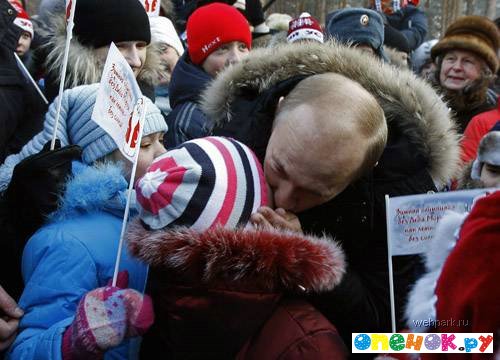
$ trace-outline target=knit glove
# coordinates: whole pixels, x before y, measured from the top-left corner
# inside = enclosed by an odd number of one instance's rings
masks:
[[[152,302],[148,295],[143,295],[132,289],[122,289],[118,287],[105,286],[88,292],[79,302],[73,323],[68,327],[63,336],[62,352],[64,360],[73,359],[99,359],[103,357],[105,351],[120,344],[126,339],[144,334],[153,323],[154,317]]]

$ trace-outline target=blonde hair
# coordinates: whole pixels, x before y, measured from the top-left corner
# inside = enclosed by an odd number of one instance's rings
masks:
[[[320,116],[313,116],[318,128],[325,129],[325,133],[337,132],[362,136],[366,141],[366,151],[360,166],[354,173],[352,180],[359,178],[375,166],[381,155],[386,145],[388,129],[383,109],[372,95],[358,83],[344,76],[334,73],[325,73],[311,76],[299,82],[296,86],[281,102],[276,115],[276,119],[280,118],[279,115],[296,108],[297,106],[307,104]]]

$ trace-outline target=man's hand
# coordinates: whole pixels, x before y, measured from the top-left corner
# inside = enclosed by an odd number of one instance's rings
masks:
[[[302,233],[301,223],[296,215],[281,208],[274,210],[268,207],[264,206],[257,209],[256,213],[252,214],[250,221],[254,226],[262,228],[269,230],[274,228],[278,229],[294,231],[295,232]]]
[[[0,285],[0,351],[2,351],[9,347],[14,340],[16,336],[16,332],[19,324],[19,319],[24,315],[23,311],[19,308],[14,300],[6,293],[4,289]]]

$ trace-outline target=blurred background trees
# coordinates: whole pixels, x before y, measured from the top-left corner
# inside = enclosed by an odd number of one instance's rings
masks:
[[[462,15],[479,15],[486,16],[493,20],[500,15],[500,0],[420,0],[419,5],[427,14],[429,21],[429,38],[439,38],[441,34],[441,29],[446,29],[446,27],[458,17]],[[298,16],[301,12],[306,11],[318,19],[323,24],[325,20],[326,14],[336,9],[347,7],[365,7],[369,5],[369,0],[275,0],[267,10],[266,15],[277,12],[280,13],[286,13],[294,17]],[[261,0],[264,6],[273,0]]]
[[[419,6],[428,14],[429,24],[429,33],[428,38],[439,38],[441,34],[441,29],[445,29],[453,20],[462,15],[481,15],[486,16],[493,20],[495,17],[500,16],[500,0],[419,0]],[[286,13],[295,17],[306,11],[315,17],[324,25],[326,14],[336,9],[347,7],[365,7],[369,5],[369,0],[261,0],[263,6],[272,3],[266,11],[266,15],[273,13]],[[40,0],[23,0],[25,7],[30,15],[36,14]],[[170,1],[162,0],[162,4]],[[48,0],[51,1],[65,1],[63,0]]]

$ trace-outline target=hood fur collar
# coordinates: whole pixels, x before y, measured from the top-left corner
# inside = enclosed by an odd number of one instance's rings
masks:
[[[65,191],[58,208],[49,218],[53,221],[59,221],[76,217],[82,214],[104,210],[111,212],[123,213],[126,201],[125,192],[127,188],[127,182],[123,175],[122,169],[119,165],[111,163],[101,164],[89,166],[79,162],[73,162],[72,174],[71,178],[67,181]]]
[[[296,75],[311,75],[329,72],[336,72],[356,81],[376,97],[385,112],[389,126],[397,118],[398,124],[413,143],[417,144],[418,150],[425,154],[430,163],[428,171],[438,185],[443,185],[456,173],[459,163],[459,154],[458,137],[447,107],[429,84],[413,75],[409,70],[397,69],[380,61],[374,57],[363,55],[358,51],[331,41],[324,44],[308,43],[279,45],[273,48],[256,49],[241,63],[229,68],[218,76],[204,92],[202,106],[204,112],[214,121],[219,124],[231,120],[231,105],[235,98],[245,91],[261,92],[272,87],[282,81]]]
[[[75,35],[71,40],[69,53],[68,64],[65,82],[65,88],[72,88],[79,85],[91,84],[100,82],[104,63],[100,61],[96,54],[95,48],[81,44]],[[52,24],[54,31],[51,35],[47,44],[45,45],[49,50],[45,65],[48,73],[60,74],[63,59],[66,37],[66,22],[64,14],[54,16]],[[156,45],[152,44],[147,46],[146,61],[136,80],[149,84],[155,85],[158,83],[159,75],[162,69],[160,60],[159,51]]]
[[[286,232],[256,230],[252,229],[226,229],[221,227],[198,233],[185,227],[152,231],[145,230],[137,219],[129,223],[128,234],[129,251],[135,256],[150,265],[172,274],[177,278],[187,278],[186,282],[196,284],[201,283],[209,287],[223,284],[234,290],[257,289],[261,291],[279,292],[284,291],[297,292],[306,291],[319,292],[331,290],[340,282],[345,271],[345,262],[343,250],[330,238],[326,237],[319,238]]]

